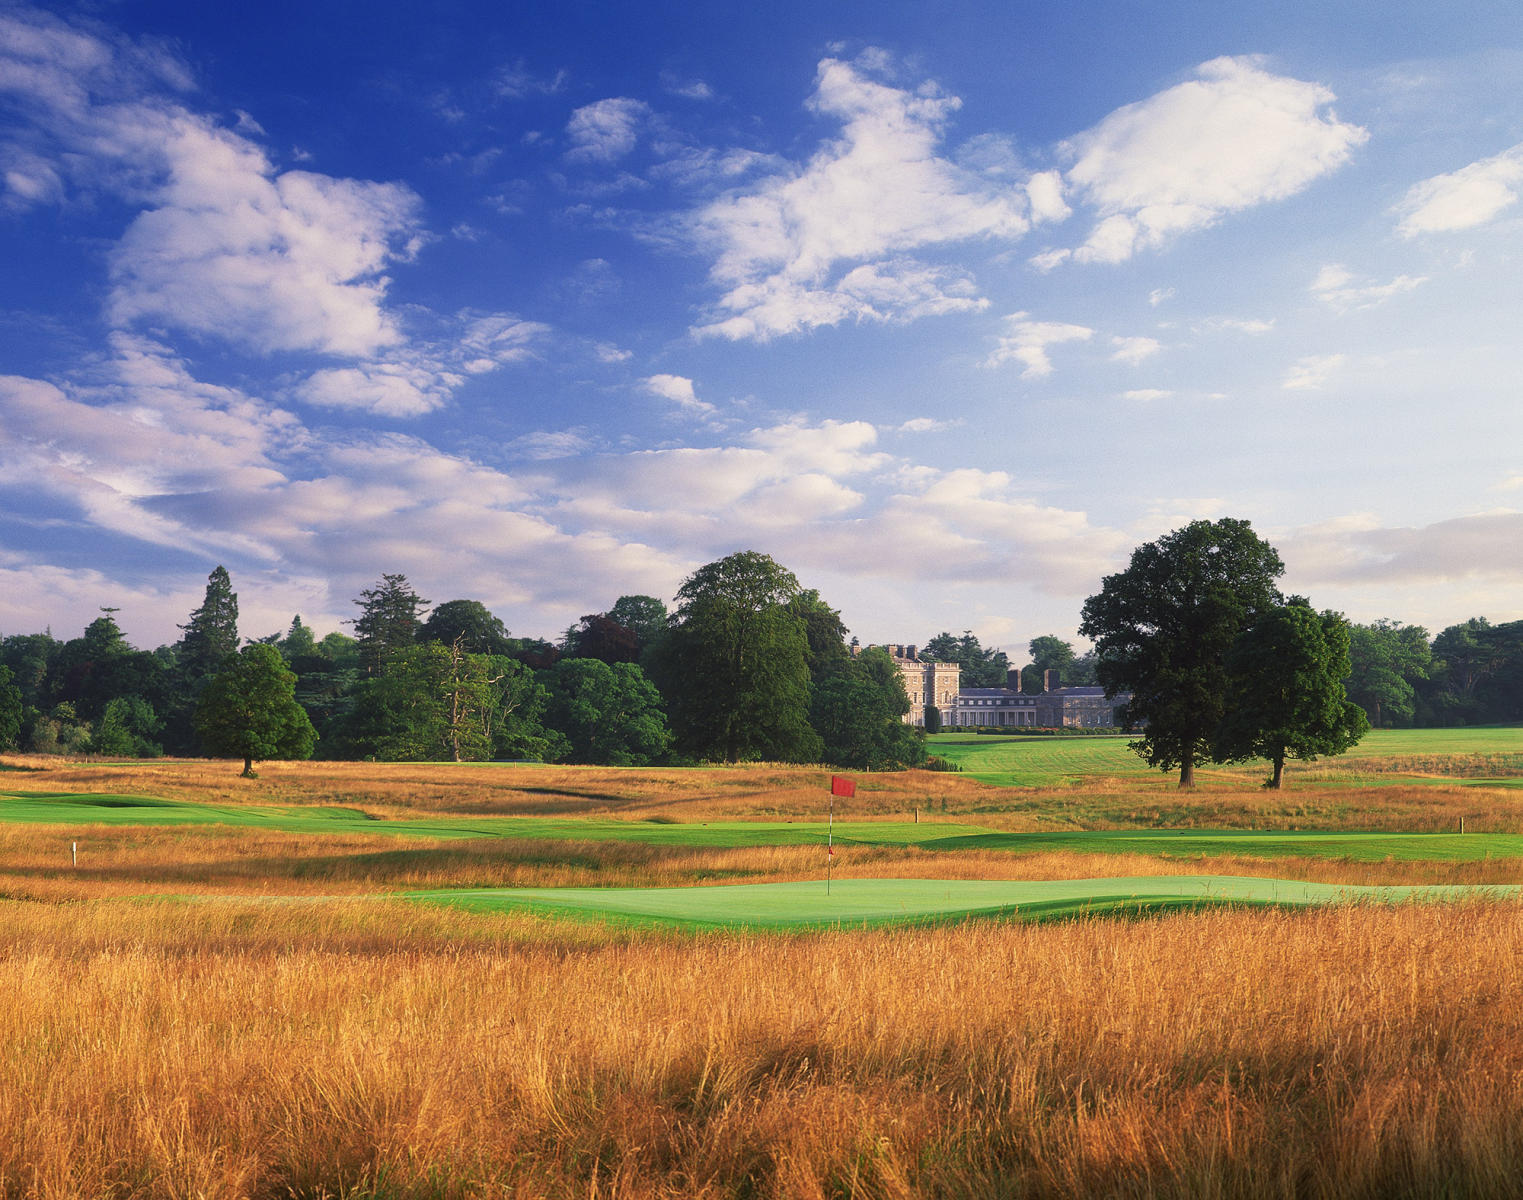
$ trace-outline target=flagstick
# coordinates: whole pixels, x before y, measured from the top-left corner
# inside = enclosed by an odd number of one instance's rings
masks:
[[[827,849],[827,897],[830,893],[831,879],[831,870],[833,862],[833,804],[834,792],[832,791],[829,807]]]

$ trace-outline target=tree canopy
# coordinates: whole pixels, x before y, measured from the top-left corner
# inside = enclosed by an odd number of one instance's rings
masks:
[[[215,755],[243,758],[243,776],[252,778],[254,761],[273,759],[304,759],[310,756],[317,736],[306,713],[294,697],[295,677],[275,647],[255,643],[224,660],[224,666],[203,691],[195,715],[196,728],[204,744]]]
[[[414,591],[403,574],[385,574],[373,588],[363,590],[356,602],[362,613],[353,623],[359,651],[361,671],[367,675],[379,674],[391,653],[415,643],[422,615],[429,603]]]
[[[801,591],[796,578],[767,555],[746,550],[700,568],[681,586],[676,617],[652,664],[667,700],[677,749],[696,758],[732,762],[746,760],[811,761],[818,759],[821,740],[808,723],[810,681],[805,623],[787,607]]]
[[[1105,578],[1100,592],[1085,601],[1080,632],[1095,641],[1098,654],[1097,673],[1108,697],[1130,692],[1122,719],[1129,725],[1144,727],[1133,747],[1151,765],[1167,770],[1179,767],[1181,787],[1193,786],[1195,764],[1208,754],[1213,736],[1224,718],[1228,686],[1226,656],[1239,635],[1258,618],[1282,602],[1274,581],[1284,572],[1278,552],[1254,533],[1247,521],[1230,519],[1197,521],[1134,550],[1127,570]]]
[[[1320,755],[1338,755],[1357,743],[1369,727],[1363,710],[1346,699],[1344,683],[1350,672],[1348,624],[1337,612],[1317,613],[1299,596],[1286,605],[1268,610],[1239,635],[1227,656],[1228,690],[1225,715],[1214,738],[1212,757],[1218,761],[1241,761],[1255,757],[1269,759],[1272,772],[1265,786],[1276,789],[1282,788],[1286,758],[1308,761]]]

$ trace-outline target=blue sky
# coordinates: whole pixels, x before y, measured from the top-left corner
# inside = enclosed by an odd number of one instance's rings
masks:
[[[769,552],[836,606],[863,641],[915,641],[968,627],[1018,660],[1034,635],[1072,636],[1082,602],[1135,546],[1197,517],[1243,516],[1282,551],[1286,587],[1362,622],[1388,616],[1437,629],[1472,615],[1523,618],[1523,88],[1523,18],[1513,3],[1145,4],[265,4],[252,8],[145,2],[0,6],[0,632],[75,634],[106,604],[138,645],[173,640],[218,562],[231,570],[248,636],[275,632],[296,613],[325,633],[383,572],[403,572],[429,599],[480,598],[519,636],[550,636],[628,592],[670,597],[691,569],[739,548]]]

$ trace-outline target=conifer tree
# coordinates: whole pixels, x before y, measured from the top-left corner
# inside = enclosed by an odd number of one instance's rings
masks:
[[[229,573],[220,564],[209,575],[202,604],[191,614],[187,623],[178,627],[184,632],[178,646],[178,664],[183,677],[193,685],[218,672],[227,658],[238,651],[238,599],[232,588]]]

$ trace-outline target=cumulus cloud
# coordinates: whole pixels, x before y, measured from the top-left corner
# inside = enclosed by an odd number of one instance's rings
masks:
[[[820,64],[810,110],[842,123],[842,135],[824,145],[805,163],[769,176],[760,185],[730,192],[698,211],[691,224],[701,242],[716,254],[710,277],[725,290],[714,318],[697,332],[737,340],[760,340],[851,320],[907,320],[930,314],[976,310],[984,305],[967,273],[911,259],[915,251],[976,239],[1019,237],[1029,226],[1026,197],[998,188],[937,153],[945,126],[961,102],[929,83],[911,92],[871,78],[874,60],[850,63],[829,57]],[[1050,186],[1037,185],[1046,213],[1055,205]]]
[[[467,311],[439,324],[447,327],[435,337],[398,347],[385,356],[347,366],[320,369],[293,387],[290,396],[303,402],[326,407],[365,411],[391,418],[417,417],[445,406],[468,379],[532,357],[535,345],[550,331],[544,324],[522,320],[511,314],[482,314]]]
[[[0,146],[8,206],[59,201],[68,187],[112,194],[142,209],[111,254],[110,320],[122,326],[144,321],[228,340],[256,351],[307,350],[342,356],[364,356],[402,340],[394,320],[384,309],[387,267],[417,250],[418,198],[402,185],[340,179],[305,171],[278,171],[255,141],[187,108],[178,98],[189,82],[182,67],[157,48],[79,31],[51,18],[23,13],[0,17],[0,89],[27,117]],[[257,127],[241,114],[238,123],[250,135]]]
[[[1472,163],[1456,171],[1432,177],[1412,186],[1398,207],[1402,217],[1397,227],[1399,233],[1408,238],[1427,233],[1456,231],[1485,224],[1515,204],[1523,187],[1523,144],[1519,144],[1495,156]]]
[[[1072,253],[1079,261],[1118,262],[1185,232],[1209,226],[1226,214],[1294,194],[1345,163],[1354,149],[1368,138],[1367,130],[1338,120],[1329,109],[1335,96],[1321,85],[1269,73],[1255,59],[1223,57],[1200,65],[1196,78],[1119,109],[1062,147],[1071,164],[1064,176],[1069,187],[1093,209],[1098,219],[1086,241]]]
[[[647,377],[642,382],[648,392],[670,402],[683,412],[699,416],[710,416],[716,411],[714,406],[697,398],[692,379],[671,374],[662,373]]]
[[[650,108],[645,102],[629,98],[609,98],[575,109],[567,125],[567,134],[572,146],[566,153],[567,160],[594,163],[611,163],[631,152],[637,143],[642,128],[650,116]]]
[[[1039,379],[1052,374],[1053,365],[1047,351],[1049,346],[1075,341],[1088,341],[1094,332],[1091,328],[1074,324],[1029,320],[1029,313],[1019,312],[1006,317],[1007,332],[1001,336],[995,349],[982,364],[987,368],[994,368],[1011,361],[1023,364],[1022,378]]]

